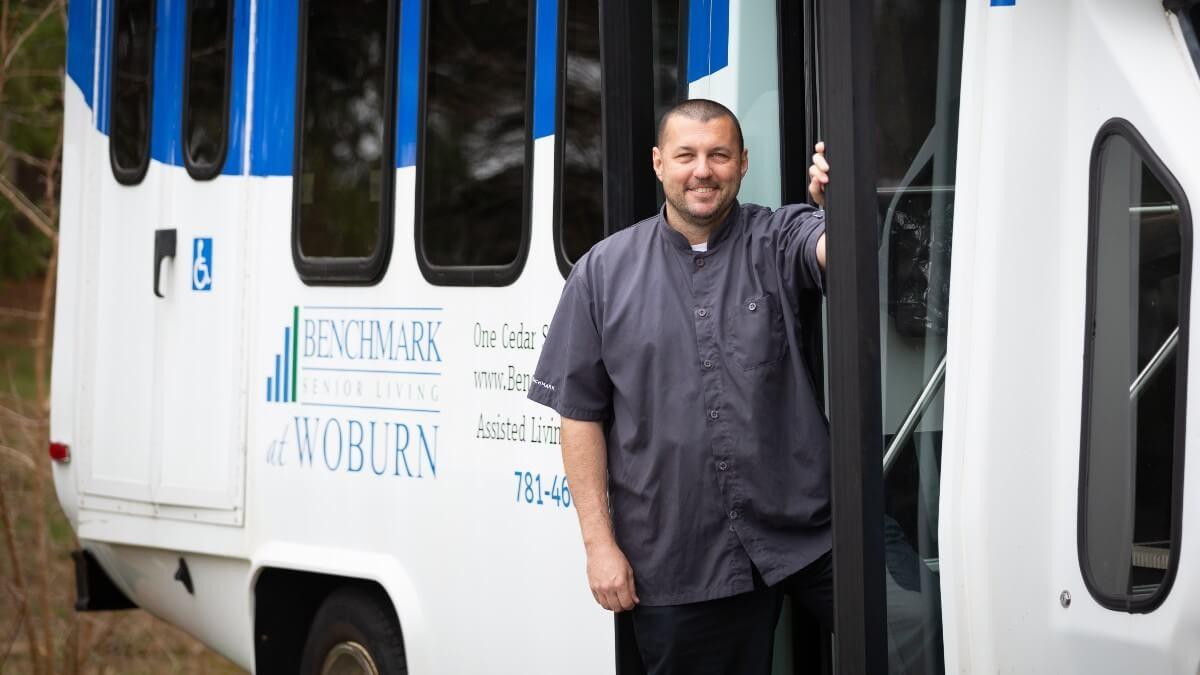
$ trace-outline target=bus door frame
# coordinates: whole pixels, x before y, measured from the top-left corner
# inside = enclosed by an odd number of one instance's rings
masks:
[[[828,380],[828,405],[831,434],[831,491],[833,526],[836,672],[851,675],[887,672],[888,668],[884,563],[878,236],[876,221],[876,169],[874,85],[873,0],[816,0],[819,92],[817,108],[829,163],[837,168],[838,179],[828,185],[825,208],[830,225],[827,236]]]

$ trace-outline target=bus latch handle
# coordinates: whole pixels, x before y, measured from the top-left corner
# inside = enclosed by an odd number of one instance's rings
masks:
[[[176,251],[176,229],[160,229],[155,231],[154,262],[153,289],[155,296],[160,298],[164,297],[160,290],[161,263],[166,258],[174,258]]]

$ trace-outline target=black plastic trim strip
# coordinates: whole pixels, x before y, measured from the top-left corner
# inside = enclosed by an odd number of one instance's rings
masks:
[[[133,186],[141,183],[147,173],[150,162],[154,116],[154,75],[156,59],[157,37],[157,0],[150,0],[149,53],[149,72],[147,83],[149,108],[145,133],[145,151],[139,164],[133,167],[122,168],[118,165],[112,136],[117,128],[113,120],[116,108],[113,104],[114,92],[117,79],[117,44],[116,33],[118,29],[116,22],[119,0],[112,3],[112,30],[109,69],[109,152],[110,164],[114,177],[119,184]]]
[[[533,171],[533,122],[536,39],[536,0],[527,0],[527,35],[525,129],[524,133],[525,153],[521,224],[521,239],[515,259],[506,265],[456,266],[435,265],[427,260],[423,243],[424,186],[425,174],[428,50],[428,36],[430,21],[430,0],[423,0],[421,39],[421,64],[420,71],[416,165],[414,231],[416,259],[422,275],[430,284],[445,286],[505,286],[514,283],[520,276],[527,260],[531,242],[532,185]]]
[[[1111,610],[1133,613],[1148,613],[1160,606],[1167,596],[1174,582],[1178,566],[1183,528],[1183,503],[1187,385],[1187,366],[1192,258],[1192,217],[1186,194],[1178,181],[1133,125],[1123,118],[1111,118],[1100,127],[1092,148],[1089,176],[1088,234],[1082,404],[1080,443],[1080,471],[1077,510],[1077,555],[1085,586],[1099,604]],[[1140,158],[1178,204],[1181,236],[1179,334],[1176,356],[1176,407],[1172,477],[1172,512],[1171,545],[1166,572],[1158,589],[1150,596],[1138,599],[1109,595],[1095,585],[1087,553],[1087,512],[1090,411],[1094,339],[1092,328],[1095,324],[1097,247],[1099,207],[1100,155],[1106,140],[1118,135],[1128,141]]]
[[[777,0],[777,53],[779,92],[781,204],[805,203],[811,200],[808,191],[808,164],[817,133],[813,102],[815,97],[810,89],[815,86],[814,27],[812,7],[814,0]],[[822,408],[825,404],[824,341],[824,324],[819,293],[811,292],[802,295],[799,318],[803,356],[812,380],[814,392]]]
[[[829,222],[835,223],[827,233],[831,455],[831,482],[836,650],[839,674],[864,675],[888,672],[883,531],[883,505],[878,256],[874,82],[874,4],[872,0],[821,0],[818,5],[821,98],[820,106],[828,157],[842,179],[829,184],[825,195]]]
[[[332,257],[306,256],[301,252],[299,223],[302,170],[305,76],[307,61],[307,24],[310,4],[316,0],[303,0],[298,16],[297,65],[294,134],[292,216],[292,258],[299,277],[306,285],[374,285],[384,277],[390,261],[394,241],[395,179],[396,78],[399,5],[403,0],[389,0],[387,16],[388,26],[386,41],[388,57],[385,66],[384,148],[381,159],[381,186],[378,236],[374,253],[368,257]]]
[[[563,243],[562,195],[566,140],[565,135],[566,82],[567,30],[567,15],[570,10],[571,0],[560,0],[558,15],[556,55],[556,81],[554,169],[553,200],[553,245],[557,266],[564,280],[570,273],[574,263],[568,259]],[[601,19],[597,12],[597,23]]]
[[[185,168],[192,178],[199,181],[211,180],[221,174],[227,159],[231,97],[231,86],[234,43],[234,6],[238,0],[226,0],[227,8],[225,74],[223,85],[222,122],[219,148],[216,159],[211,164],[199,164],[193,161],[189,143],[191,60],[192,21],[194,0],[188,0],[186,10],[186,19],[184,45],[184,78],[181,129],[181,145]]]
[[[624,0],[599,0],[602,86],[603,184],[605,233],[611,234],[653,215],[657,209],[657,181],[650,159],[655,133],[652,69],[647,65],[653,63],[650,2],[631,3]]]

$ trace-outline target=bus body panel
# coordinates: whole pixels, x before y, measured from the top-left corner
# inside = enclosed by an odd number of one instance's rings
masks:
[[[940,533],[946,551],[942,562],[947,671],[961,672],[1195,672],[1200,665],[1200,647],[1193,638],[1200,616],[1195,607],[1198,580],[1186,563],[1196,536],[1196,462],[1185,462],[1182,547],[1178,573],[1164,603],[1149,613],[1127,613],[1102,607],[1084,584],[1079,559],[1080,422],[1083,370],[1090,159],[1097,134],[1107,120],[1120,116],[1134,125],[1192,198],[1200,188],[1200,174],[1195,159],[1200,142],[1191,113],[1200,105],[1197,71],[1179,38],[1177,21],[1154,2],[1020,3],[1006,12],[973,3],[968,10],[960,153],[949,376],[947,388],[946,441]],[[1189,423],[1184,445],[1194,448],[1195,428]],[[1188,403],[1188,421],[1196,407],[1194,395]],[[1196,382],[1193,369],[1188,378],[1192,393]]]

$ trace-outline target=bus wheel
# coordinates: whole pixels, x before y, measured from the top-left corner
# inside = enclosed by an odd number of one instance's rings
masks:
[[[314,617],[303,651],[300,672],[306,675],[402,675],[407,672],[401,631],[394,610],[386,600],[363,588],[348,585],[335,591],[324,601]]]

